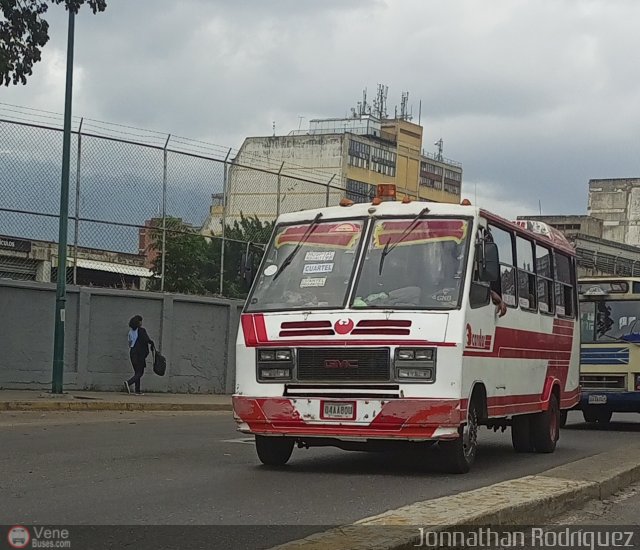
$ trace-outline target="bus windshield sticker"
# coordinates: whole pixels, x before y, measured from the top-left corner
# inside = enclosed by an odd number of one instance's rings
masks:
[[[335,255],[335,251],[308,251],[305,255],[305,262],[329,262],[334,260]]]
[[[272,276],[276,273],[278,269],[277,265],[273,264],[268,266],[267,266],[265,270],[264,271],[264,275],[267,276]]]
[[[304,243],[305,246],[330,247],[345,249],[352,249],[357,243],[361,234],[362,226],[360,223],[321,223],[308,235]],[[308,224],[287,227],[277,235],[274,245],[276,249],[286,245],[296,245],[301,241],[308,227]]]
[[[334,263],[324,263],[322,264],[308,264],[304,265],[303,272],[304,274],[325,273],[329,273],[333,271]]]
[[[321,287],[325,286],[327,278],[325,277],[319,277],[317,278],[305,278],[301,280],[300,284],[300,288]]]
[[[410,234],[402,238],[403,233],[412,222],[408,220],[398,221],[387,221],[377,224],[374,233],[373,244],[375,248],[383,248],[386,244],[403,246],[429,242],[434,242],[453,241],[459,244],[465,239],[467,232],[468,225],[466,221],[460,220],[433,219],[420,221],[413,229]]]

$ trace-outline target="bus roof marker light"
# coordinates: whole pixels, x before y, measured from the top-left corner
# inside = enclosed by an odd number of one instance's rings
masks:
[[[402,200],[402,204],[409,204],[411,201],[410,197],[408,196],[404,196]]]
[[[377,197],[388,200],[396,200],[396,184],[384,183],[386,184],[377,184]]]
[[[339,203],[339,206],[344,207],[348,207],[353,205],[354,203],[352,200],[342,197]]]
[[[376,196],[377,197],[374,197],[372,201],[372,205],[377,206],[381,204],[382,203],[382,199],[381,198]]]
[[[470,200],[468,199],[463,199],[460,204],[463,206],[471,206],[472,204]]]

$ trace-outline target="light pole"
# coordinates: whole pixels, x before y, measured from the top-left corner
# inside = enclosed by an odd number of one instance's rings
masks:
[[[71,130],[73,70],[75,14],[74,10],[69,8],[65,100],[63,141],[62,174],[61,185],[58,249],[57,288],[56,295],[53,366],[52,381],[52,393],[60,395],[63,391],[64,357],[65,345],[66,283],[68,225]]]

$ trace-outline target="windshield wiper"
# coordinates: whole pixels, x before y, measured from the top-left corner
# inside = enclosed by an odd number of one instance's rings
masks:
[[[391,235],[386,243],[381,255],[379,266],[379,276],[381,276],[385,259],[387,255],[407,237],[419,223],[421,217],[425,214],[429,212],[429,208],[425,207],[417,214],[410,224],[405,230],[397,241],[390,247]]]
[[[292,262],[295,256],[311,234],[314,228],[318,225],[319,221],[323,214],[320,211],[315,217],[292,252],[288,255],[280,266],[278,270],[273,277],[274,282],[280,275]]]

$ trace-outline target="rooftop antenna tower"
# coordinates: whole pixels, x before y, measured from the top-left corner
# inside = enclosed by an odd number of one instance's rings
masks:
[[[408,91],[402,92],[401,96],[400,117],[403,120],[411,120],[412,117],[408,109],[408,103],[409,93]]]
[[[273,121],[272,125],[273,133],[274,138],[276,134],[276,123],[277,122]]]
[[[437,142],[433,143],[438,147],[437,160],[439,161],[443,161],[443,140],[441,137]]]
[[[378,84],[377,89],[377,93],[376,98],[374,101],[374,106],[373,113],[377,118],[382,120],[388,117],[387,110],[387,106],[388,86],[382,84]]]

